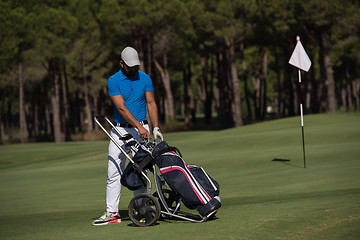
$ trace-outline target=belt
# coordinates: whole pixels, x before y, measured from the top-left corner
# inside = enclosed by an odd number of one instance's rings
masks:
[[[136,127],[132,125],[127,123],[127,124],[116,123],[114,124],[118,127],[129,128],[133,128]],[[142,121],[140,121],[140,124],[144,125],[149,123],[148,122],[147,120],[146,120]]]

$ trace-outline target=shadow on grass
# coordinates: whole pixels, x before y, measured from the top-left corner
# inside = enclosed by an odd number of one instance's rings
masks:
[[[122,221],[131,221],[131,220],[128,214],[128,210],[119,210],[119,211],[121,218]]]
[[[189,222],[187,223],[192,223],[191,221],[175,217],[168,216],[166,217],[162,214],[158,220],[152,225],[146,227],[156,226],[160,224],[162,223],[160,222],[171,223],[176,223],[176,222],[180,223]],[[129,227],[140,227],[133,223],[128,215],[128,212],[126,211],[119,211],[121,212],[125,212],[121,215],[123,220],[126,221],[130,221],[130,223],[126,225]],[[219,218],[215,216],[211,216],[207,221],[213,221],[218,219]],[[126,218],[124,218],[122,217],[125,216],[126,215]],[[125,213],[126,212],[126,214]]]
[[[275,162],[279,162],[286,165],[298,168],[305,168],[302,166],[295,165],[289,162],[292,160],[287,159],[283,159],[275,158],[271,161]]]

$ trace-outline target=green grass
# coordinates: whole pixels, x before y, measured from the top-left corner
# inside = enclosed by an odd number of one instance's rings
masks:
[[[171,145],[178,147],[187,163],[203,166],[211,176],[219,182],[223,207],[219,211],[215,220],[197,224],[184,221],[159,221],[155,226],[144,228],[135,227],[127,216],[127,206],[133,193],[123,188],[120,208],[124,223],[111,226],[91,227],[92,218],[99,216],[105,208],[105,196],[107,153],[108,141],[86,142],[16,144],[0,146],[0,239],[141,239],[315,239],[360,239],[360,113],[340,114],[309,115],[305,116],[305,135],[307,168],[303,168],[303,161],[300,122],[299,117],[271,121],[223,131],[206,131],[171,133],[165,135],[166,141]],[[273,158],[288,159],[290,162],[273,162]]]

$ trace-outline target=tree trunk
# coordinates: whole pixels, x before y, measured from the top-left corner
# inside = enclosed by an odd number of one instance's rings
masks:
[[[75,103],[73,107],[75,110],[75,114],[72,115],[76,115],[74,127],[73,132],[76,132],[76,127],[78,127],[77,131],[82,132],[83,130],[83,121],[82,114],[83,116],[82,107],[83,103],[82,105],[80,98],[81,98],[81,94],[79,90],[77,90],[75,96]]]
[[[87,128],[87,132],[90,133],[93,129],[93,123],[92,119],[90,102],[89,98],[88,87],[88,78],[86,70],[85,64],[84,61],[82,65],[83,81],[83,88],[84,92],[85,108],[86,116]]]
[[[268,56],[266,49],[264,49],[263,59],[262,64],[262,87],[261,106],[261,117],[264,118],[265,116],[267,104],[267,82]]]
[[[187,72],[186,67],[184,67],[183,72],[183,76],[184,92],[183,90],[184,98],[184,122],[186,125],[190,124],[190,97],[187,90],[188,88],[188,76]]]
[[[171,91],[171,85],[170,78],[167,67],[167,56],[164,52],[163,56],[163,67],[160,65],[158,61],[154,58],[154,63],[156,67],[160,73],[163,85],[165,92],[164,105],[165,103],[165,120],[171,119],[175,119],[175,111],[174,104],[173,95]]]
[[[5,115],[4,113],[4,109],[5,101],[0,101],[0,144],[2,144],[3,140],[3,138],[5,134],[4,120],[5,120],[3,116]],[[3,91],[2,90],[1,88],[0,92],[1,96],[4,96],[5,95]]]
[[[202,73],[203,93],[202,99],[204,108],[205,121],[206,123],[210,123],[211,122],[212,114],[212,105],[213,77],[213,67],[214,69],[213,62],[213,58],[211,58],[210,81],[209,78],[208,56],[204,57],[206,58],[202,57],[200,61],[201,63]]]
[[[36,105],[34,107],[34,130],[35,136],[39,136],[40,134],[40,128],[39,113],[39,107],[40,106]]]
[[[293,100],[294,98],[293,104],[293,108],[298,110],[298,114],[300,114],[300,101],[302,101],[302,99],[300,99],[301,95],[300,90],[301,92],[301,86],[299,82],[298,78],[294,78],[294,79],[295,80],[291,81],[293,92]],[[298,74],[295,75],[298,76]]]
[[[234,125],[236,127],[242,126],[243,125],[241,108],[241,97],[240,92],[238,75],[236,63],[235,52],[234,40],[233,38],[229,39],[229,38],[225,36],[225,42],[227,47],[226,49],[229,62],[230,66],[230,85],[231,87],[233,100],[231,106]]]
[[[70,127],[69,116],[70,108],[68,100],[68,94],[67,90],[68,88],[67,83],[68,81],[67,76],[65,63],[64,63],[61,80],[62,84],[62,91],[63,109],[64,111],[62,117],[63,128],[65,132],[65,136],[66,140],[69,140],[70,138]]]
[[[94,110],[94,114],[96,114],[100,113],[99,110],[99,106],[98,101],[99,103],[99,97],[100,93],[98,91],[98,93],[94,95],[93,102]],[[99,128],[98,124],[94,124],[95,131],[96,130],[100,129]],[[149,118],[150,117],[146,118],[149,119]],[[152,129],[151,127],[150,129]]]
[[[248,78],[248,74],[247,67],[244,55],[244,44],[245,43],[241,42],[240,46],[241,64],[243,73],[242,76],[244,82],[245,98],[248,114],[248,118],[251,119],[252,119],[252,111],[250,101],[250,96],[247,78]]]
[[[346,71],[346,90],[347,100],[349,108],[349,109],[353,109],[353,102],[352,91],[353,93],[352,89],[352,86],[349,72],[348,71],[347,69]]]
[[[210,79],[208,86],[206,86],[207,92],[206,90],[205,108],[204,106],[205,116],[205,121],[206,123],[210,123],[212,119],[213,106],[214,90],[214,77],[215,73],[214,64],[214,58],[215,57],[211,56]]]
[[[34,136],[33,131],[34,133],[33,119],[34,121],[33,113],[34,115],[34,110],[32,109],[30,104],[25,104],[25,119],[28,119],[28,121],[25,121],[26,125],[27,133],[27,138],[32,138]]]
[[[311,96],[312,86],[310,81],[308,81],[306,86],[305,99],[305,109],[310,109],[311,107]]]
[[[311,103],[309,107],[311,109],[311,113],[318,113],[320,108],[320,104],[318,95],[319,89],[318,91],[319,85],[319,84],[317,80],[316,79],[315,71],[311,71],[311,80],[310,97],[310,103]],[[315,59],[314,55],[311,59]]]
[[[137,50],[140,62],[139,70],[143,72],[145,72],[146,68],[145,67],[145,60],[143,44],[142,40],[139,38],[135,38],[135,42],[134,45],[136,50]]]
[[[254,93],[253,96],[254,100],[255,114],[256,119],[260,119],[261,117],[260,113],[261,105],[260,96],[261,98],[261,79],[258,72],[253,76],[252,77],[252,81],[254,89]]]
[[[353,80],[352,83],[353,94],[355,99],[355,102],[356,106],[354,110],[358,110],[358,109],[360,106],[360,78]]]
[[[61,123],[60,118],[61,120],[60,111],[60,97],[59,84],[60,80],[59,79],[59,75],[57,71],[55,71],[53,77],[53,82],[54,80],[53,86],[53,90],[51,96],[51,101],[53,113],[53,120],[54,134],[54,138],[55,142],[63,142],[61,127]]]
[[[283,88],[285,93],[284,96],[284,103],[283,116],[293,116],[295,115],[294,102],[294,89],[293,82],[294,82],[289,71],[290,71],[290,68],[288,67],[288,63],[284,61],[284,65],[285,72],[284,70],[284,75],[283,80],[284,78],[284,84]]]
[[[335,80],[333,74],[333,69],[331,65],[330,58],[330,54],[327,54],[325,57],[326,76],[327,80],[327,87],[328,105],[329,103],[328,108],[331,113],[336,113],[337,107],[336,95],[335,90]]]
[[[216,53],[217,68],[218,76],[218,102],[219,100],[218,107],[218,115],[220,124],[222,128],[234,127],[234,125],[231,106],[233,101],[232,94],[230,90],[229,81],[229,74],[228,76],[229,71],[227,71],[228,67],[228,62],[226,58],[221,50],[221,47],[219,47],[220,51]]]
[[[189,62],[186,67],[185,67],[183,71],[184,89],[184,116],[185,116],[184,120],[185,124],[190,124],[190,119],[194,124],[196,119],[195,116],[195,112],[194,99],[192,90],[191,85],[191,77],[192,79],[191,66]]]
[[[49,137],[50,136],[52,135],[52,131],[51,116],[51,104],[46,104],[45,111],[46,127],[46,133]],[[51,100],[51,94],[48,94],[50,98]]]
[[[261,119],[262,117],[262,94],[263,88],[262,84],[263,80],[262,74],[263,76],[264,55],[265,51],[262,47],[259,51],[259,55],[257,61],[257,66],[254,74],[252,77],[252,81],[254,89],[254,93],[253,95],[254,99],[255,111],[255,115],[256,119]]]
[[[317,96],[318,94],[319,109],[319,113],[325,113],[327,110],[327,102],[326,79],[326,73],[324,61],[324,57],[322,57],[322,50],[320,50],[319,64],[320,68],[320,77],[321,79],[318,85],[318,91]],[[320,44],[320,49],[322,48]]]
[[[151,37],[149,36],[148,35],[146,46],[146,52],[147,50],[146,59],[146,72],[151,78],[152,76],[152,60],[151,62],[152,56],[152,44],[150,42]]]
[[[188,73],[187,80],[188,78],[187,90],[189,98],[189,107],[191,119],[191,122],[195,124],[196,122],[196,112],[194,96],[192,88],[192,76],[191,65],[189,62],[187,68],[188,68],[187,73]]]
[[[330,55],[331,49],[331,43],[329,37],[325,34],[323,34],[321,38],[321,44],[319,44],[323,47],[320,47],[321,56],[323,59],[325,77],[326,81],[325,81],[327,88],[328,111],[332,113],[335,113],[337,109],[337,105],[335,87],[335,80],[333,74],[333,69],[331,63]]]
[[[345,111],[347,111],[347,105],[346,101],[347,97],[346,96],[347,92],[346,91],[346,87],[345,89],[342,85],[341,92],[341,100],[342,106]]]
[[[0,144],[4,143],[3,142],[4,130],[4,123],[2,117],[2,112],[0,112]]]
[[[27,133],[26,118],[25,114],[24,95],[24,85],[23,80],[24,82],[23,75],[23,66],[21,62],[19,65],[19,105],[20,123],[20,139],[22,143],[26,142],[27,137]]]

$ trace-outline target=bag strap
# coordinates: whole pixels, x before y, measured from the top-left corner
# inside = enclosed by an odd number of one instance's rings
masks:
[[[175,147],[170,147],[171,150],[169,151],[172,151],[177,152],[180,157],[182,158],[182,155],[179,149]]]

